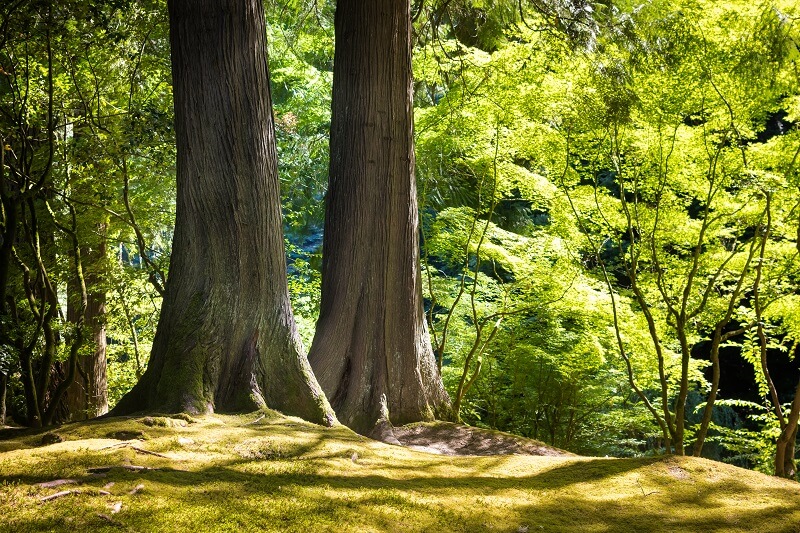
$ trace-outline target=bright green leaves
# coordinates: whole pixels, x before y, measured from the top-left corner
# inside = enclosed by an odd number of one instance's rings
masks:
[[[530,307],[531,316],[505,317],[498,333],[483,353],[481,373],[466,400],[471,418],[485,420],[490,406],[515,395],[534,397],[542,382],[497,389],[515,371],[505,361],[514,355],[523,375],[535,376],[533,360],[563,376],[572,375],[566,359],[598,378],[603,373],[582,356],[585,346],[599,346],[606,371],[626,381],[619,346],[632,365],[632,378],[670,419],[710,389],[702,369],[709,363],[693,359],[716,327],[734,329],[752,322],[751,296],[770,195],[771,231],[767,239],[761,290],[776,302],[765,308],[777,335],[792,323],[778,304],[798,280],[792,262],[797,236],[798,139],[791,129],[797,116],[797,78],[791,67],[794,28],[788,3],[770,8],[743,3],[725,4],[653,2],[626,9],[602,9],[596,14],[604,29],[591,52],[571,53],[549,34],[532,32],[522,20],[506,25],[506,42],[493,49],[442,31],[446,39],[426,41],[416,56],[417,94],[417,158],[433,305],[433,328],[459,329],[443,357],[458,369],[477,376],[477,367],[467,359],[471,344],[456,341],[478,332],[479,319]],[[557,326],[536,338],[528,320],[546,308],[555,324],[590,308],[597,314],[584,325],[588,344]],[[459,286],[472,290],[480,305],[458,300]],[[549,340],[563,338],[575,350],[562,353]],[[617,342],[609,290],[614,293],[620,338]],[[693,429],[673,428],[676,439],[688,439]],[[447,308],[463,320],[460,326],[448,317]],[[564,288],[562,299],[548,299]]]

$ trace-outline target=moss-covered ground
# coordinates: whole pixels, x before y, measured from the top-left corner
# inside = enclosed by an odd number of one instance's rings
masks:
[[[484,457],[440,456],[370,441],[342,427],[324,428],[273,413],[248,415],[171,418],[116,418],[63,426],[53,431],[64,441],[42,446],[43,432],[6,431],[0,443],[0,531],[162,531],[171,533],[209,531],[367,531],[646,532],[800,532],[800,484],[706,460],[681,457],[622,459],[512,455]],[[71,493],[42,502],[45,497],[67,491]],[[57,480],[68,481],[58,486],[38,485]]]

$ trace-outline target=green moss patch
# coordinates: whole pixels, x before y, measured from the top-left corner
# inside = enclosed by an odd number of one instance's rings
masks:
[[[64,441],[43,446],[39,443],[45,431],[11,434],[0,445],[0,530],[5,531],[252,531],[559,531],[772,532],[795,531],[800,521],[800,485],[712,461],[682,457],[630,459],[511,455],[474,457],[434,455],[368,440],[342,427],[324,428],[293,418],[255,413],[249,415],[200,417],[185,426],[144,425],[142,418],[117,418],[63,426],[56,431]],[[107,437],[112,433],[147,428],[148,439],[126,441]]]

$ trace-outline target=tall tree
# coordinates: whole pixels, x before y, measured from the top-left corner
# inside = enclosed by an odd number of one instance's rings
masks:
[[[320,315],[309,359],[340,420],[356,431],[388,439],[389,423],[400,424],[450,416],[450,402],[442,384],[428,336],[422,305],[418,222],[413,135],[410,2],[389,0],[339,0],[336,10],[330,169],[323,249],[322,288]]]
[[[336,419],[305,358],[289,302],[282,232],[273,117],[271,105],[263,8],[261,0],[176,0],[169,2],[177,153],[177,210],[170,273],[149,367],[136,387],[119,402],[115,414],[148,408],[197,412],[246,409],[269,406],[320,423],[333,424]]]

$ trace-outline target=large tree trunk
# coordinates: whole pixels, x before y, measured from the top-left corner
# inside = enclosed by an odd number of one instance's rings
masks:
[[[334,66],[330,172],[324,236],[321,311],[309,359],[341,422],[361,433],[370,434],[390,421],[396,424],[450,417],[450,403],[440,378],[425,325],[421,297],[418,216],[414,168],[410,25],[410,2],[401,0],[338,0],[335,19],[336,44]]]
[[[177,146],[177,213],[169,277],[149,366],[139,383],[114,409],[114,414],[146,409],[200,413],[218,410],[245,410],[268,406],[318,423],[333,424],[336,419],[307,362],[295,324],[288,295],[274,131],[267,63],[263,8],[261,0],[175,0],[169,2]]]

